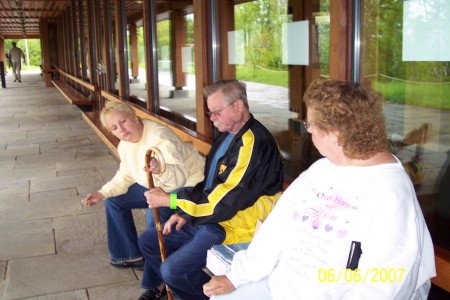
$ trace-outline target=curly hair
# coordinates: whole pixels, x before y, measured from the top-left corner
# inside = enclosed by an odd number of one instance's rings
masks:
[[[137,116],[135,111],[128,103],[121,101],[107,101],[105,105],[100,114],[100,120],[103,127],[109,131],[109,128],[107,127],[105,119],[108,114],[118,111],[126,113],[130,115],[131,116]]]
[[[304,100],[306,105],[314,119],[314,126],[327,133],[335,131],[339,131],[338,142],[342,147],[344,154],[348,157],[354,159],[360,159],[364,160],[374,156],[376,154],[387,149],[387,136],[383,111],[383,101],[381,97],[371,89],[365,88],[358,83],[353,83],[335,80],[318,79],[312,82],[304,96]]]
[[[239,99],[243,101],[245,108],[249,108],[246,90],[246,84],[242,81],[231,79],[222,79],[224,80],[219,80],[208,86],[204,87],[203,92],[206,98],[218,91],[221,91],[225,99],[224,99],[227,103],[231,103],[236,100]]]

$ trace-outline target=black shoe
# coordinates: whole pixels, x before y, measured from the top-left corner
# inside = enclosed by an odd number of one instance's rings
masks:
[[[21,82],[20,78],[18,81]]]
[[[16,79],[13,81],[16,82],[18,80]]]
[[[163,299],[163,297],[167,295],[167,293],[165,287],[161,293],[157,288],[152,288],[154,289],[147,290],[143,293],[141,295],[138,300],[154,300]]]
[[[142,260],[133,261],[121,260],[111,260],[110,263],[113,266],[119,268],[134,268],[139,270],[143,270],[144,268],[144,263],[145,263],[144,259],[140,259]]]

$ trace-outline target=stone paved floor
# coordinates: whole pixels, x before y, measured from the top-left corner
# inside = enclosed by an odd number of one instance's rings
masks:
[[[14,83],[11,76],[7,76],[7,88],[0,90],[0,299],[69,299],[86,300],[137,299],[141,293],[140,280],[142,272],[133,270],[119,270],[109,265],[109,255],[107,250],[105,217],[103,204],[87,208],[81,206],[80,201],[86,193],[96,190],[113,176],[118,167],[118,163],[102,142],[81,117],[81,111],[67,102],[55,88],[45,88],[38,73],[23,73],[22,83]],[[138,210],[135,215],[139,230],[145,227],[144,213]]]

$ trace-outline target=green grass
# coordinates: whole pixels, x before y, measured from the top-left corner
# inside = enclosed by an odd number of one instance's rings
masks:
[[[245,81],[249,81],[268,84],[286,87],[288,87],[288,71],[274,71],[260,68],[256,67],[255,68],[251,67],[236,67],[236,75],[237,79]]]
[[[22,70],[40,70],[40,66],[36,66],[32,65],[28,66],[26,64],[22,64]]]
[[[450,109],[450,83],[444,84],[427,84],[403,82],[391,82],[373,81],[373,88],[382,94],[386,102],[426,107],[441,109]]]
[[[434,84],[416,83],[397,81],[378,80],[373,82],[373,88],[382,94],[386,102],[393,103],[403,104],[440,109],[450,109],[450,82],[445,84]],[[281,86],[288,87],[288,71],[273,71],[256,67],[236,67],[236,75],[238,79],[243,80]]]

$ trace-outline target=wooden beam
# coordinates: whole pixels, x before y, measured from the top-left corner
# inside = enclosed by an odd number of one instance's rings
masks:
[[[42,19],[41,18],[39,27],[40,29],[40,33],[41,39],[40,37],[41,46],[42,62],[41,66],[42,70],[46,70],[51,68],[50,57],[49,41],[48,20],[46,19]],[[42,76],[44,83],[46,87],[51,87],[52,85],[51,79],[52,79],[51,73],[46,72],[42,72]]]
[[[212,75],[210,70],[211,62],[211,54],[212,50],[209,35],[210,30],[208,21],[211,16],[208,11],[208,7],[209,1],[199,0],[193,0],[194,18],[194,32],[195,56],[196,95],[196,114],[197,124],[196,131],[205,136],[212,139],[213,137],[213,132],[211,122],[207,116],[205,110],[205,101],[203,93],[203,87],[212,83]]]
[[[126,37],[126,8],[124,4],[126,0],[115,0],[115,34],[116,68],[118,76],[118,84],[119,96],[125,98],[129,98],[129,84],[128,65],[128,61]]]
[[[138,51],[138,47],[137,42],[138,44],[137,33],[137,27],[135,23],[128,23],[130,38],[131,58],[132,77],[137,78],[139,75],[139,62]]]
[[[229,43],[228,38],[228,32],[235,31],[234,20],[234,8],[235,4],[233,0],[227,0],[223,1],[217,1],[218,9],[217,14],[218,18],[219,28],[219,42],[221,49],[226,50],[221,52],[220,71],[220,78],[227,79],[236,79],[236,64],[229,64],[229,56],[228,47]]]
[[[338,0],[334,1],[330,1],[330,79],[347,80],[351,80],[350,67],[351,67],[350,52],[350,39],[352,30],[351,29],[351,8],[350,1],[346,0]]]
[[[156,72],[152,71],[157,68],[156,37],[156,26],[152,19],[152,15],[154,12],[154,1],[148,0],[144,0],[143,5],[143,18],[144,40],[144,46],[147,51],[145,51],[146,73],[146,89],[147,101],[146,105],[147,111],[153,112],[157,112],[159,109],[159,99],[157,96],[159,89],[156,83],[155,76]]]
[[[182,50],[186,45],[186,39],[187,31],[184,12],[181,10],[175,10],[171,12],[171,19],[172,23],[170,32],[171,34],[172,61],[172,72],[173,84],[176,89],[180,89],[186,85],[186,75],[183,71],[182,66],[183,65],[182,58]]]

